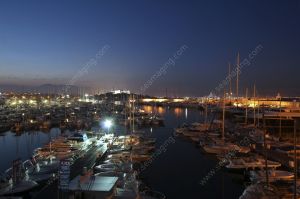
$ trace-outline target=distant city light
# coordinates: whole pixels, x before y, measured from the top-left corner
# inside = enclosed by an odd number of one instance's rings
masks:
[[[126,94],[130,94],[130,91],[128,90],[112,90],[114,91],[110,91],[114,94],[119,94],[123,93]]]

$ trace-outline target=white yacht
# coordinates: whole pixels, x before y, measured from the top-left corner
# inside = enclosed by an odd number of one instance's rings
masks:
[[[203,150],[204,148],[205,152],[215,154],[221,154],[228,153],[232,151],[236,151],[236,152],[240,151],[240,147],[234,144],[229,144],[223,143],[225,144],[215,144],[203,146]]]
[[[109,163],[105,164],[101,164],[97,166],[96,165],[94,169],[99,172],[111,171],[122,172],[131,172],[132,170],[132,164],[130,163],[118,163],[120,164],[112,163]]]
[[[290,172],[282,170],[268,170],[268,176],[269,182],[282,181],[292,181],[294,178],[294,174]],[[250,180],[254,182],[266,182],[266,171],[264,170],[259,170],[257,171],[250,171]]]
[[[54,176],[54,173],[56,173],[59,167],[59,160],[50,157],[49,159],[44,159],[36,161],[35,157],[30,160],[27,160],[23,162],[23,167],[25,171],[26,179],[29,180],[33,180],[37,182],[48,180],[50,178]]]
[[[259,158],[254,157],[248,158],[250,157],[243,157],[245,158],[240,158],[230,159],[228,165],[226,165],[226,168],[231,169],[253,169],[261,168],[259,169],[265,168],[265,159],[258,157]],[[268,160],[268,168],[276,168],[281,166],[281,164],[277,162]]]

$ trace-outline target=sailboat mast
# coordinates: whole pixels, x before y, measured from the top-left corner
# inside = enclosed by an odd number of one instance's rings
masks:
[[[282,109],[282,99],[280,95],[280,114],[279,127],[279,138],[281,138],[282,132],[282,119],[281,115]]]
[[[248,88],[246,88],[246,102],[245,115],[245,124],[247,124],[248,120]]]
[[[232,90],[232,86],[231,73],[231,65],[229,61],[228,65],[229,69],[228,73],[229,72],[228,76],[229,80],[229,95],[231,101]]]
[[[295,117],[294,122],[294,198],[296,199],[297,197],[297,168],[298,170],[297,161],[297,152],[296,154],[297,150],[297,134],[296,136],[297,132],[297,121]]]
[[[222,119],[223,117],[222,122],[222,138],[224,141],[225,135],[225,91],[224,89],[223,103],[223,115]]]
[[[236,86],[236,96],[238,99],[239,93],[239,80],[240,66],[240,56],[238,51],[237,60],[237,71]]]
[[[268,165],[267,149],[266,136],[266,130],[267,132],[266,127],[265,117],[265,113],[264,104],[263,107],[263,124],[264,140],[264,144],[265,160],[265,167],[266,181],[268,188],[269,186],[269,180]]]
[[[257,107],[258,105],[257,112],[257,127],[261,126],[260,125],[260,116],[259,118],[260,112],[260,108],[259,99],[257,99]]]
[[[134,119],[135,111],[135,101],[134,103],[135,99],[134,94],[133,95],[133,134],[135,131],[135,125],[134,127],[135,123],[135,117]]]
[[[253,105],[254,103],[253,108],[253,118],[254,126],[256,126],[256,111],[255,113],[256,109],[255,111],[256,102],[255,104],[256,92],[256,87],[254,83],[254,87],[253,100]]]
[[[131,119],[132,121],[132,113],[131,100],[132,96],[131,98],[131,93],[129,96],[129,130],[131,133],[132,124]]]
[[[124,93],[123,97],[124,107],[124,120],[125,124],[124,122],[125,128],[125,134],[127,134],[127,109],[126,111],[127,107],[127,103],[126,96]]]
[[[207,101],[205,101],[205,126],[207,130],[208,127],[207,122],[208,112],[208,108]]]

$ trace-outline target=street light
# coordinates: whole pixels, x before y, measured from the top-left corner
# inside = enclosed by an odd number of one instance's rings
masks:
[[[111,120],[107,119],[104,121],[104,127],[108,129],[108,134],[109,132],[110,127],[113,125],[113,124]]]

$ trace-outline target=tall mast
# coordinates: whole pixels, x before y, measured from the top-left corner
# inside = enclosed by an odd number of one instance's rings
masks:
[[[247,124],[248,118],[248,88],[246,88],[246,104],[245,117],[245,124]]]
[[[282,99],[280,95],[280,115],[279,128],[279,138],[281,138],[282,132],[282,119],[281,115],[282,109]]]
[[[260,104],[259,97],[257,93],[257,88],[255,89],[256,93],[257,105],[258,106],[257,111],[257,116],[256,119],[257,117],[256,121],[257,119],[256,123],[258,128],[260,125]]]
[[[263,119],[263,124],[264,140],[264,145],[265,161],[265,168],[266,182],[268,188],[269,186],[269,180],[268,165],[268,159],[266,139],[266,134],[267,132],[265,118],[265,112],[264,103],[263,106],[263,112],[262,110],[263,114],[262,112],[263,117],[262,115]]]
[[[297,169],[298,171],[297,167],[298,169],[297,162],[297,120],[298,119],[294,118],[294,198],[296,199],[297,197]]]
[[[236,96],[238,99],[239,93],[239,80],[240,66],[240,56],[238,51],[237,60],[237,71],[236,86]]]
[[[222,128],[222,140],[224,140],[225,136],[225,89],[224,89],[223,104],[223,113]]]
[[[232,86],[231,73],[231,65],[229,61],[228,65],[229,69],[228,73],[229,72],[228,76],[229,80],[229,97],[231,97],[232,93]]]
[[[126,108],[127,110],[127,103],[126,96],[124,93],[123,97],[124,107],[124,115],[125,129],[125,134],[127,134],[127,113]]]
[[[135,98],[133,93],[133,134],[135,131],[135,125],[134,127],[135,120],[134,122],[135,118],[134,119],[135,112],[135,102],[134,104]]]
[[[255,105],[256,91],[256,87],[254,83],[254,89],[253,93],[254,91],[253,96],[253,118],[254,126],[256,126],[256,116],[255,107],[256,103]]]
[[[131,121],[132,119],[132,113],[131,100],[132,96],[131,98],[131,94],[129,94],[129,130],[131,134],[132,123]]]
[[[206,130],[208,127],[207,122],[208,110],[207,101],[205,101],[205,126]]]

